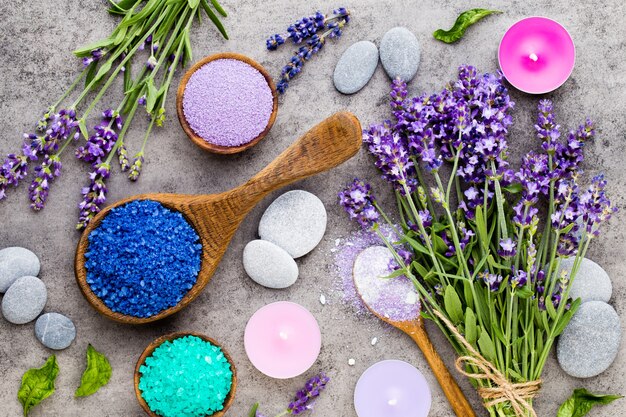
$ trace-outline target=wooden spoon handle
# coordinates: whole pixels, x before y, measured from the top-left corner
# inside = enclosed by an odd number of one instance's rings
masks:
[[[336,167],[356,154],[360,148],[362,141],[362,133],[360,123],[354,115],[348,112],[339,112],[321,122],[306,133],[282,153],[270,164],[246,183],[232,191],[236,196],[235,200],[240,204],[241,209],[251,208],[269,193],[285,186],[291,183]]]
[[[455,414],[459,417],[476,417],[476,416],[469,402],[451,374],[430,340],[429,337],[422,323],[412,327],[410,332],[407,332],[416,343],[422,352],[439,383]]]

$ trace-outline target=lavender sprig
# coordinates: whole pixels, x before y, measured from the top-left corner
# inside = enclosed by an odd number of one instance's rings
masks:
[[[351,219],[356,221],[365,229],[369,229],[378,221],[380,216],[375,206],[375,198],[371,191],[371,186],[357,178],[348,186],[338,194],[339,202]]]
[[[303,388],[297,391],[292,402],[288,406],[285,410],[275,416],[276,417],[280,417],[288,415],[299,415],[312,409],[315,400],[323,391],[330,380],[330,378],[323,373],[322,373],[309,379],[305,384]],[[249,412],[248,417],[266,417],[258,410],[259,404],[255,403]]]
[[[89,174],[90,184],[82,189],[83,199],[79,205],[80,213],[79,220],[76,226],[77,230],[83,230],[89,223],[94,216],[99,213],[101,209],[100,207],[106,200],[106,195],[108,191],[105,181],[110,177],[110,165],[107,163],[100,163],[95,166],[93,171]]]
[[[315,16],[311,19],[307,18],[307,22],[304,26],[293,29],[287,37],[295,40],[294,43],[300,43],[306,39],[306,45],[300,47],[291,58],[289,63],[282,69],[280,79],[277,85],[277,90],[281,95],[289,88],[289,82],[301,72],[304,64],[322,49],[327,39],[337,38],[341,36],[344,26],[350,21],[350,12],[344,8],[340,8],[333,11],[334,15],[332,19],[316,20]],[[280,35],[274,35],[267,40],[268,49],[272,50],[277,48],[280,44],[284,43],[284,38]],[[325,30],[320,36],[316,32],[321,30]]]

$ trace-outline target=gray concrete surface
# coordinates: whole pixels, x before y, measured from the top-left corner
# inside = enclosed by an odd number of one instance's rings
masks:
[[[293,186],[315,192],[325,203],[330,217],[327,235],[316,250],[299,261],[302,277],[291,289],[276,291],[261,288],[244,275],[241,257],[244,245],[255,237],[257,224],[269,198],[253,211],[237,233],[212,282],[194,303],[175,317],[150,326],[124,327],[101,317],[85,302],[74,281],[72,262],[79,234],[74,231],[81,186],[87,182],[87,165],[66,157],[63,176],[54,184],[48,207],[37,215],[28,209],[26,183],[0,203],[0,247],[20,245],[38,252],[42,263],[41,278],[48,284],[49,298],[46,310],[64,313],[76,322],[78,336],[72,347],[57,354],[61,369],[55,394],[32,412],[32,417],[135,417],[143,414],[133,394],[132,373],[135,362],[146,345],[159,335],[176,330],[197,330],[220,340],[234,356],[240,380],[236,401],[228,415],[243,417],[253,402],[260,399],[267,415],[282,410],[306,376],[282,382],[265,377],[252,367],[244,352],[242,339],[245,322],[257,308],[276,300],[294,300],[308,307],[319,320],[323,333],[323,351],[310,373],[323,370],[334,378],[312,415],[354,417],[352,392],[359,375],[377,360],[393,358],[409,361],[424,371],[434,395],[431,417],[453,415],[419,351],[408,338],[379,324],[373,317],[358,318],[349,307],[342,306],[334,287],[330,251],[336,239],[354,229],[334,202],[337,190],[355,175],[376,178],[370,159],[363,152],[336,170]],[[356,96],[342,96],[333,89],[332,74],[337,58],[352,43],[363,39],[378,42],[389,28],[402,24],[415,32],[424,49],[417,77],[410,85],[411,93],[436,90],[454,76],[457,65],[470,62],[485,71],[497,69],[496,51],[501,34],[516,20],[531,15],[547,15],[565,24],[577,43],[577,64],[571,79],[549,98],[554,99],[561,125],[573,128],[588,115],[598,121],[598,138],[587,149],[586,173],[607,172],[612,196],[623,211],[626,191],[625,139],[626,27],[623,23],[626,7],[621,0],[598,2],[560,1],[470,1],[348,0],[342,3],[353,10],[353,19],[341,40],[329,42],[322,54],[311,61],[281,101],[278,118],[270,135],[254,149],[235,157],[219,157],[202,153],[186,138],[176,119],[173,100],[168,103],[168,124],[151,136],[144,173],[136,185],[117,174],[110,180],[110,202],[142,192],[212,193],[232,188],[262,168],[308,128],[339,109],[350,109],[367,125],[387,116],[388,81],[380,66],[370,84]],[[105,13],[105,0],[57,0],[0,2],[0,154],[16,150],[22,133],[31,129],[41,113],[67,86],[81,64],[69,54],[74,48],[108,35],[116,20]],[[291,53],[289,46],[271,54],[264,49],[264,37],[284,29],[292,20],[319,8],[326,11],[343,4],[324,1],[249,0],[223,2],[231,16],[224,21],[233,40],[223,42],[209,24],[194,28],[192,37],[196,59],[214,52],[233,50],[252,56],[277,75]],[[34,324],[13,326],[0,318],[0,417],[17,417],[22,412],[16,394],[23,371],[42,364],[50,353],[34,337]],[[536,403],[539,417],[555,416],[557,407],[577,386],[596,391],[626,394],[626,344],[610,370],[588,381],[567,377],[551,358],[546,369],[543,389]],[[605,268],[613,278],[614,290],[611,302],[623,319],[626,315],[625,215],[622,210],[593,246],[589,256]],[[89,342],[110,358],[114,371],[109,385],[89,398],[73,399],[85,363],[84,353]],[[510,141],[516,162],[523,151],[538,147],[532,130],[538,98],[512,91],[517,106]],[[462,41],[452,47],[432,40],[433,29],[450,26],[458,13],[473,6],[503,9],[504,15],[493,16],[470,30]],[[625,399],[592,411],[591,416],[624,416]],[[452,352],[434,328],[430,334],[449,366],[453,364]],[[139,145],[143,129],[138,125],[129,136],[131,151]],[[464,380],[462,386],[482,416],[477,396]],[[330,301],[323,307],[318,300],[322,292]],[[380,341],[373,348],[369,342],[375,335]],[[357,359],[355,367],[346,365],[350,357]],[[104,101],[115,104],[115,94]]]

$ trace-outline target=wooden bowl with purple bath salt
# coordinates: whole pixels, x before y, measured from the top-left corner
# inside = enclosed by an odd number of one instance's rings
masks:
[[[272,127],[276,118],[278,106],[278,99],[275,85],[270,75],[262,66],[247,56],[235,53],[228,52],[211,55],[201,60],[188,70],[181,80],[177,94],[177,111],[179,120],[183,129],[192,142],[202,149],[216,154],[235,154],[251,148],[263,139]]]
[[[194,336],[219,348],[229,365],[232,373],[231,384],[230,390],[224,401],[222,410],[209,415],[212,417],[223,417],[234,401],[237,384],[237,374],[233,359],[223,346],[213,339],[200,333],[192,332],[176,332],[159,337],[147,346],[141,355],[136,364],[134,372],[134,389],[137,400],[144,411],[151,417],[160,417],[160,415],[154,412],[143,397],[140,387],[140,382],[142,375],[140,371],[141,367],[145,364],[147,358],[151,357],[156,349],[166,342],[173,342],[174,340],[188,336]]]
[[[105,208],[92,219],[79,240],[75,258],[75,273],[77,282],[85,298],[99,313],[112,320],[127,324],[142,324],[156,321],[177,313],[196,298],[208,283],[216,270],[234,234],[245,217],[257,203],[270,193],[297,181],[331,169],[345,162],[358,152],[362,143],[362,133],[359,121],[352,113],[338,112],[312,128],[279,155],[276,159],[245,183],[231,190],[219,194],[203,195],[168,194],[162,193],[144,194],[121,200]],[[176,305],[145,317],[126,314],[112,310],[94,291],[88,281],[87,255],[91,250],[102,251],[101,246],[90,247],[90,234],[96,230],[109,213],[119,214],[118,208],[146,200],[155,202],[172,212],[180,213],[199,238],[200,250],[198,272],[193,283]],[[118,266],[113,265],[115,272],[108,282],[114,281],[121,274],[129,271],[117,271]]]

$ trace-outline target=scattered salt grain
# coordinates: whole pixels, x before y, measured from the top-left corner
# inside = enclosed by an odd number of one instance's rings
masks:
[[[273,95],[265,77],[254,67],[242,61],[234,59],[218,59],[204,65],[191,76],[186,86],[183,97],[183,109],[185,118],[194,132],[208,142],[217,145],[231,147],[243,145],[258,137],[268,125],[273,109]]]
[[[319,300],[322,305],[325,305],[326,303],[326,298],[324,294],[321,294]]]
[[[371,344],[373,346],[375,346],[377,344],[378,340],[378,339],[379,338],[375,337],[373,339],[372,337]]]
[[[350,358],[349,360],[348,358],[348,365],[350,366],[354,366],[356,362],[354,358]]]

